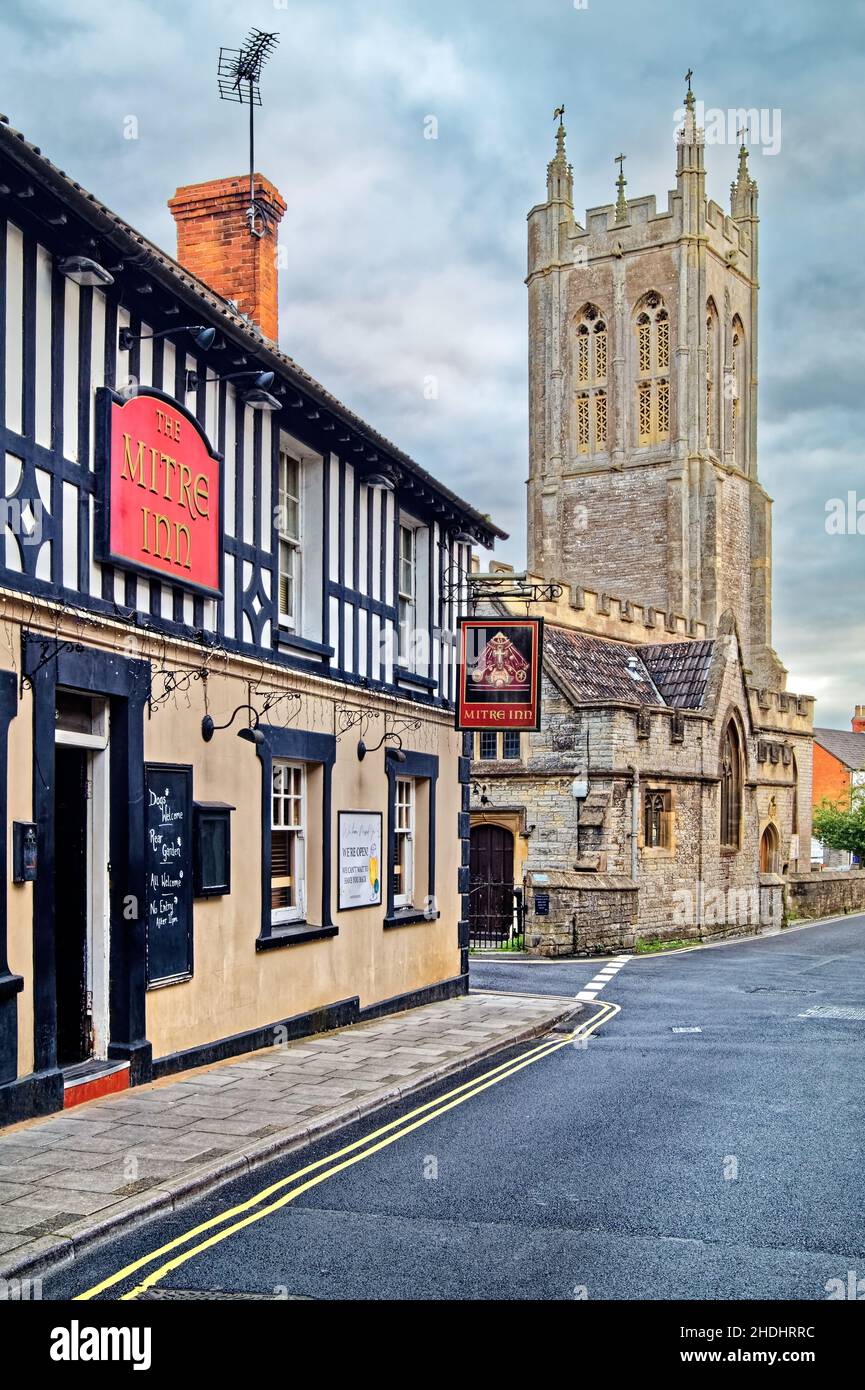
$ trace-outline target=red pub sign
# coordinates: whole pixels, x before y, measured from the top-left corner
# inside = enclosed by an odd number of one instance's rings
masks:
[[[214,595],[221,595],[221,456],[215,453],[195,417],[173,399],[155,390],[143,390],[127,398],[103,388],[98,393],[100,432],[97,453],[104,471],[100,522],[98,530],[100,558],[121,567],[153,572],[178,584]]]
[[[464,730],[535,729],[540,728],[540,694],[543,618],[487,618],[460,618],[460,664],[456,727]]]

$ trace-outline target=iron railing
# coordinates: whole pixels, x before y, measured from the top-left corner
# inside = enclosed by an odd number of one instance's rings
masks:
[[[510,883],[491,882],[473,877],[470,881],[469,896],[469,946],[476,949],[511,951],[522,949],[524,938],[524,916],[523,889]]]

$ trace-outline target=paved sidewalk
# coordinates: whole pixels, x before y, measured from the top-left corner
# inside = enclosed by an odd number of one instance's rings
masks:
[[[163,1213],[288,1150],[512,1044],[544,1032],[579,1007],[573,999],[478,992],[359,1025],[251,1053],[0,1131],[0,1276],[29,1273],[68,1261],[94,1242],[157,1213]]]

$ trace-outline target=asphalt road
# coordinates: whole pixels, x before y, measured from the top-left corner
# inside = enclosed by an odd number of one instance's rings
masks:
[[[597,995],[622,1007],[582,1048],[566,1044],[542,1056],[534,1043],[510,1055],[528,1064],[416,1128],[372,1154],[376,1140],[352,1152],[367,1155],[205,1250],[207,1231],[145,1265],[104,1292],[115,1298],[160,1271],[146,1297],[177,1298],[219,1295],[307,1298],[526,1299],[825,1299],[827,1280],[865,1274],[865,1177],[862,1134],[865,1105],[865,915],[841,922],[679,955],[629,960]],[[44,1298],[68,1298],[292,1173],[465,1083],[463,1076],[227,1187],[220,1193],[105,1246],[44,1283]],[[472,969],[475,987],[574,995],[600,970],[596,963],[480,963]],[[176,1268],[164,1271],[167,1260],[197,1251]],[[235,1225],[243,1213],[212,1230]]]

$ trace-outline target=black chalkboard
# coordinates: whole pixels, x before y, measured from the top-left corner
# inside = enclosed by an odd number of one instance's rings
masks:
[[[193,909],[192,838],[193,825],[192,770],[189,766],[149,764],[145,768],[145,787],[147,946],[147,984],[155,985],[191,977],[193,968],[192,915]]]

